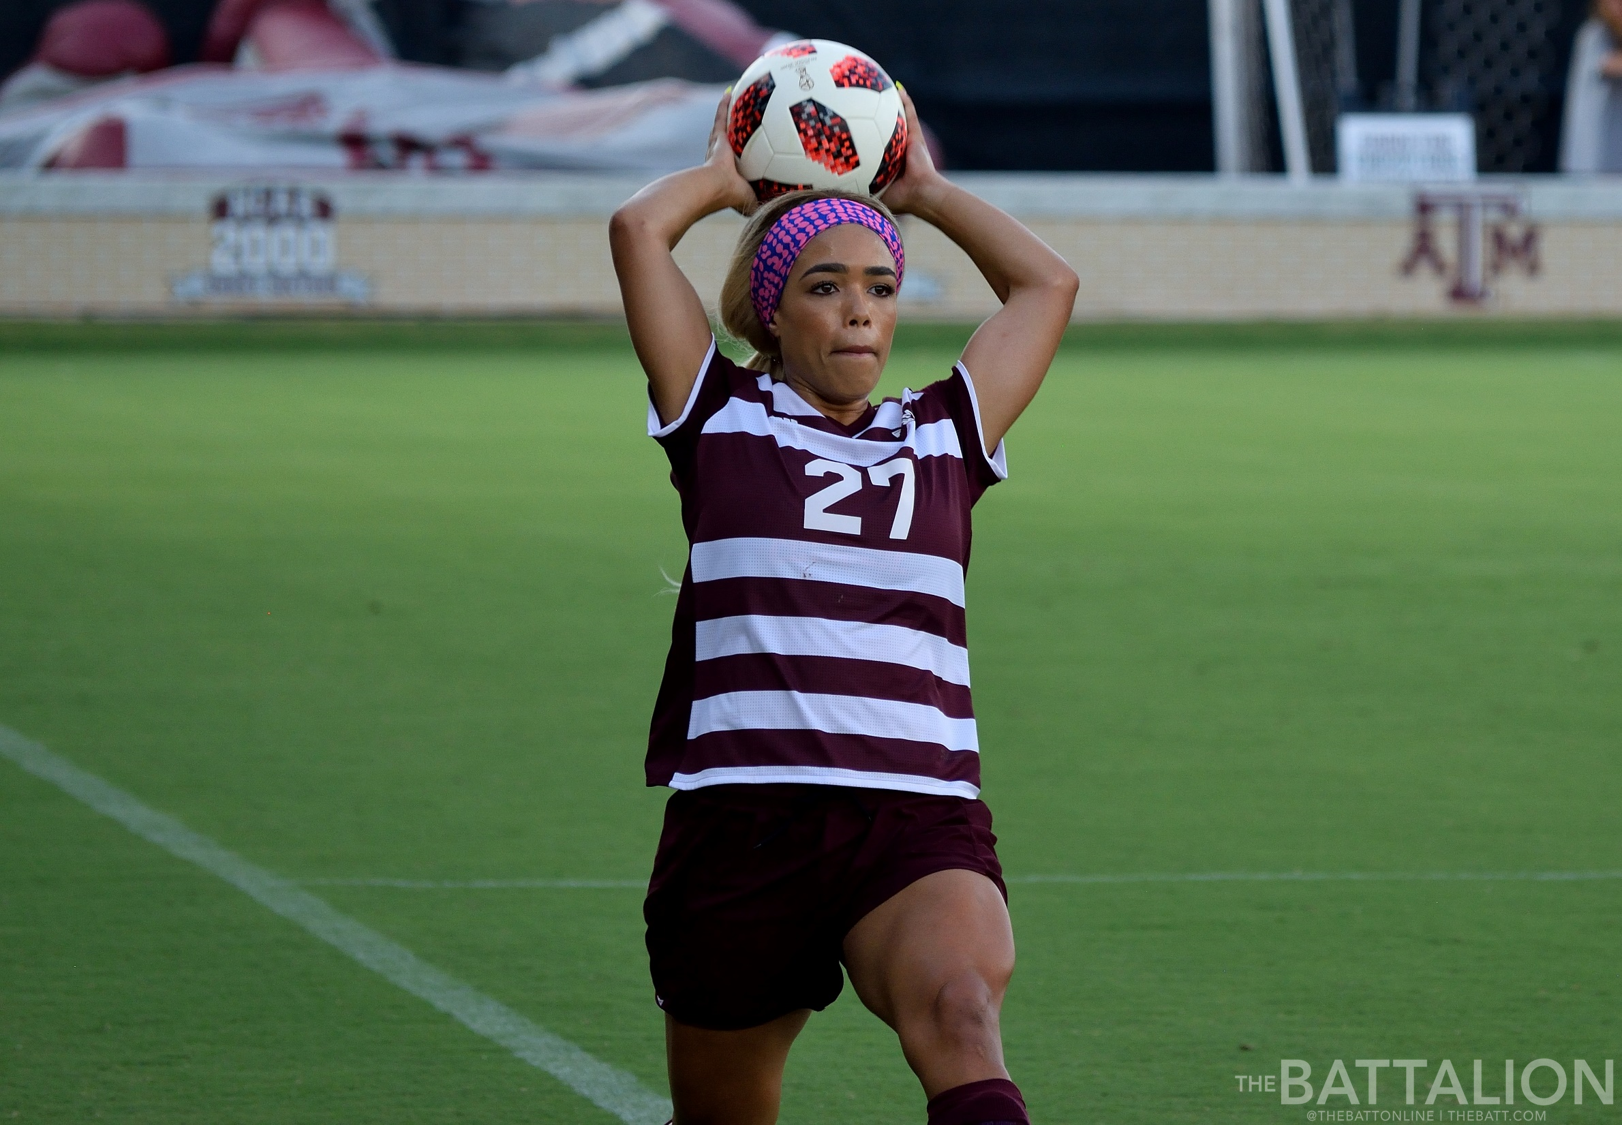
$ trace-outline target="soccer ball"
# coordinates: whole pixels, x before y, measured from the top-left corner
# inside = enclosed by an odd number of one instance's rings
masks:
[[[837,188],[879,196],[900,175],[909,138],[900,96],[889,76],[866,54],[834,41],[810,39],[792,42],[769,51],[750,65],[735,85],[728,123],[728,138],[740,171],[762,201],[795,190]]]

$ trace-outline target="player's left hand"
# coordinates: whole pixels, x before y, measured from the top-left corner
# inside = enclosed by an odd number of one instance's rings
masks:
[[[908,145],[902,174],[882,195],[883,202],[893,211],[900,214],[914,213],[928,206],[928,199],[938,189],[946,185],[945,179],[934,166],[917,112],[910,95],[898,84],[908,131]]]

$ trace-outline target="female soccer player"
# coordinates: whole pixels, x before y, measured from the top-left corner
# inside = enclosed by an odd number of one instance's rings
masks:
[[[936,226],[968,253],[1004,305],[975,332],[948,378],[874,406],[870,400],[890,351],[906,261],[891,211],[871,199],[834,192],[799,192],[757,207],[725,139],[728,102],[722,99],[705,164],[656,181],[614,214],[610,238],[634,347],[649,380],[649,429],[668,454],[691,547],[650,737],[647,783],[673,787],[645,907],[652,977],[665,1020],[675,1125],[769,1125],[777,1119],[784,1061],[798,1031],[842,990],[841,962],[862,1002],[893,1029],[928,1098],[929,1125],[1029,1123],[1023,1100],[1003,1065],[998,1013],[1014,964],[1014,947],[989,811],[981,801],[963,612],[972,504],[1006,473],[1002,437],[1038,391],[1070,315],[1079,280],[1062,259],[1011,217],[946,181],[917,142],[884,202]],[[720,297],[723,325],[758,353],[742,368],[717,351],[703,303],[671,255],[693,223],[726,207],[750,213]],[[903,94],[911,137],[922,135],[913,105]]]

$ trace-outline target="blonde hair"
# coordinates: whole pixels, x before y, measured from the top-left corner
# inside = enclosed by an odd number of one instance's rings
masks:
[[[731,337],[752,347],[755,353],[742,366],[780,377],[782,368],[781,343],[760,320],[752,300],[750,277],[755,257],[770,228],[787,212],[800,204],[819,199],[849,199],[869,206],[895,224],[895,217],[878,199],[864,194],[840,190],[813,190],[788,193],[764,203],[750,216],[735,248],[721,289],[719,312],[722,326]]]

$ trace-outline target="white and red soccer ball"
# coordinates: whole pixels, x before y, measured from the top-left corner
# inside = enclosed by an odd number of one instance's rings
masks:
[[[749,66],[734,86],[727,135],[741,173],[762,201],[793,190],[835,188],[878,196],[901,174],[909,138],[900,95],[891,79],[870,56],[843,44],[819,38],[791,42],[767,52]]]

